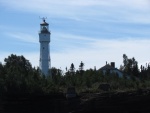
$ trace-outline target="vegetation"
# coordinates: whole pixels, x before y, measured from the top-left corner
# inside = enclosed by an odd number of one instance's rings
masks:
[[[62,73],[63,71],[54,67],[49,71],[52,73],[47,76],[43,75],[42,76],[39,68],[32,67],[31,63],[23,56],[19,56],[12,54],[11,55],[4,59],[4,64],[0,63],[0,95],[7,94],[19,94],[23,93],[34,94],[32,93],[40,94],[55,93],[64,92],[66,88],[70,86],[74,86],[76,89],[78,93],[83,92],[99,92],[101,91],[99,87],[102,83],[109,84],[111,87],[110,91],[121,90],[130,90],[150,87],[150,66],[146,63],[146,67],[142,66],[138,69],[138,63],[133,56],[133,58],[128,58],[124,53],[123,58],[123,65],[120,66],[120,70],[125,74],[131,75],[129,77],[123,76],[125,77],[118,77],[116,73],[110,73],[104,74],[101,70],[91,69],[84,70],[84,66],[85,64],[81,61],[80,65],[79,63],[79,67],[76,71],[73,63],[71,64],[70,69],[67,70],[67,67],[65,73]]]

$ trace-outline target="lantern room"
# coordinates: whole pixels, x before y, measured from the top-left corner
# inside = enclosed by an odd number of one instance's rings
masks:
[[[46,23],[45,18],[43,18],[43,23],[40,24],[40,32],[43,33],[49,33],[49,25],[50,24]]]

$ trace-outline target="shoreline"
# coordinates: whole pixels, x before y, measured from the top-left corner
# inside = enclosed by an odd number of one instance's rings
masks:
[[[145,113],[150,112],[150,106],[149,108],[150,102],[150,89],[141,89],[141,90],[125,92],[113,92],[93,93],[83,93],[75,98],[70,99],[66,99],[63,93],[47,95],[5,95],[0,101],[0,112],[3,113],[70,113],[85,113],[92,112],[97,113],[95,112],[107,113],[111,112],[110,113],[114,112],[119,113]]]

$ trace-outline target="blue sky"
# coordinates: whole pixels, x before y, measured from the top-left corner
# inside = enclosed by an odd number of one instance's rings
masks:
[[[85,62],[85,69],[94,68],[95,65],[97,69],[105,65],[105,62],[115,62],[118,69],[122,63],[123,59],[122,57],[124,53],[130,58],[134,57],[138,61],[139,65],[149,63],[150,59],[150,54],[149,50],[150,46],[150,0],[21,0],[0,0],[0,16],[1,14],[0,23],[0,61],[3,63],[4,58],[11,54],[22,55],[26,57],[31,62],[33,66],[37,67],[39,64],[39,38],[38,34],[40,27],[40,23],[43,21],[38,17],[47,17],[47,21],[49,24],[49,28],[51,32],[51,41],[50,45],[51,55],[51,63],[52,67],[60,68],[65,71],[65,67],[70,67],[71,63],[75,64],[77,70],[81,61]]]

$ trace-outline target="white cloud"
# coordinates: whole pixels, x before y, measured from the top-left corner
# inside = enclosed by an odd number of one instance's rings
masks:
[[[63,52],[59,53],[53,53],[51,54],[52,60],[52,66],[60,67],[65,70],[65,66],[69,67],[71,63],[74,63],[77,69],[78,67],[80,62],[83,61],[85,64],[85,69],[92,68],[95,66],[98,68],[99,68],[104,65],[105,65],[105,61],[112,62],[116,62],[116,67],[120,68],[119,67],[122,63],[123,60],[122,55],[125,54],[130,58],[135,57],[135,58],[138,62],[140,64],[149,60],[150,56],[150,55],[147,51],[149,47],[150,49],[150,44],[149,46],[150,40],[148,39],[136,39],[128,38],[120,40],[98,39],[97,40],[90,42],[89,45],[84,48],[85,47],[75,47],[74,49],[70,49],[68,45],[67,49]],[[62,50],[64,50],[63,48]]]
[[[90,28],[93,23],[99,26],[99,22],[104,22],[103,26],[100,27],[103,31],[105,28],[105,33],[109,33],[111,32],[128,34],[128,33],[139,34],[140,32],[140,36],[144,34],[149,34],[148,30],[140,28],[131,27],[127,25],[127,27],[121,26],[123,22],[124,23],[139,23],[137,24],[144,23],[150,23],[150,15],[149,13],[150,9],[149,5],[149,0],[89,0],[22,0],[24,1],[16,0],[1,0],[0,5],[7,9],[28,12],[45,15],[55,18],[62,18],[60,17],[67,18],[77,20],[85,20],[87,25],[85,27],[86,29]],[[60,66],[63,70],[66,66],[69,67],[71,63],[75,63],[76,69],[82,60],[85,64],[85,68],[92,68],[96,65],[98,69],[105,64],[105,60],[106,61],[110,62],[115,60],[117,68],[122,62],[122,56],[125,52],[129,57],[135,57],[139,63],[141,63],[149,60],[150,56],[149,51],[148,53],[148,48],[150,48],[150,41],[147,36],[147,38],[141,37],[137,39],[135,35],[134,38],[115,39],[114,33],[112,35],[113,40],[109,39],[104,39],[105,37],[104,35],[103,39],[95,39],[95,37],[89,37],[77,35],[75,36],[71,34],[67,33],[59,34],[56,27],[56,32],[53,32],[52,45],[56,47],[62,51],[60,52],[52,51],[51,54],[52,62],[52,66],[59,68]],[[9,37],[17,39],[24,42],[39,43],[37,36],[35,37],[29,34],[17,32],[7,33]],[[29,59],[34,66],[38,66],[39,62],[39,53],[31,53],[25,52],[23,53],[17,53],[23,55]],[[111,24],[113,23],[107,23],[108,21],[112,22],[121,23],[121,25],[115,31],[116,25],[109,26],[104,23]],[[1,51],[0,62],[1,60],[11,54],[6,54]],[[95,29],[99,32],[104,32],[97,29]],[[62,32],[65,32],[62,30],[68,30],[61,28]],[[60,24],[63,20],[59,20]],[[57,47],[61,45],[61,49]],[[121,38],[126,36],[121,35]],[[72,26],[68,28],[72,29]],[[94,30],[90,31],[94,33]],[[67,24],[72,24],[71,22]],[[0,27],[0,29],[4,26]],[[80,25],[80,23],[77,24]]]
[[[124,21],[135,22],[146,22],[150,23],[150,17],[149,13],[150,9],[150,4],[149,0],[124,0],[78,0],[32,0],[26,0],[22,1],[18,0],[3,0],[5,1],[0,1],[0,3],[8,8],[12,8],[20,11],[31,12],[40,14],[47,15],[51,18],[54,17],[58,17],[71,18],[77,20],[84,20],[92,18],[100,19],[102,18],[106,21],[104,17],[106,17],[121,21],[126,22]]]
[[[60,40],[60,39],[67,40],[76,40],[89,41],[93,41],[97,40],[97,39],[89,37],[82,36],[78,35],[75,35],[67,33],[55,32],[53,32],[55,39]]]
[[[54,0],[56,1],[52,0],[26,0],[22,1],[18,0],[4,0],[6,1],[1,1],[1,3],[6,4],[11,4],[15,5],[11,7],[13,7],[17,6],[17,7],[26,6],[34,8],[41,8],[39,7],[44,8],[41,6],[47,6],[52,5],[52,7],[57,6],[62,6],[60,7],[67,6],[94,6],[100,5],[105,6],[118,6],[123,5],[123,6],[127,5],[125,6],[138,7],[144,7],[142,6],[148,7],[150,2],[148,1],[150,0],[129,0],[131,1],[123,0],[106,0],[108,1],[104,0],[62,0],[64,1],[60,0]],[[34,5],[34,7],[32,3],[36,4]],[[19,5],[20,5],[22,6],[18,6]]]
[[[150,39],[131,39],[127,38],[129,39],[116,40],[102,39],[98,39],[94,41],[88,43],[88,47],[80,47],[78,46],[73,49],[66,45],[68,47],[60,48],[63,50],[60,52],[56,52],[52,51],[50,57],[51,55],[51,63],[52,67],[60,68],[60,66],[62,70],[65,70],[66,67],[70,68],[71,63],[74,63],[76,68],[77,70],[78,68],[80,63],[82,60],[84,64],[85,62],[85,69],[94,68],[95,65],[97,69],[98,69],[103,66],[104,66],[106,61],[108,61],[108,63],[113,62],[115,62],[117,67],[119,68],[122,63],[123,60],[122,55],[125,54],[130,58],[135,57],[139,64],[140,65],[146,62],[150,62],[150,53],[148,52],[148,48],[150,48],[149,42],[150,44]],[[32,63],[32,66],[36,66],[35,67],[39,66],[39,52],[22,52],[18,53],[13,53],[17,55],[22,55]],[[1,52],[0,61],[2,62],[4,58],[5,58],[12,53]]]
[[[34,43],[38,43],[38,38],[33,36],[32,35],[19,32],[15,32],[11,33],[4,33],[11,38],[14,38],[21,41],[25,42]]]
[[[131,1],[123,0],[119,1],[121,0],[116,0],[121,3],[122,3],[123,6],[125,6],[136,9],[138,10],[138,9],[142,10],[146,10],[149,9],[150,1],[148,0],[129,0]]]

